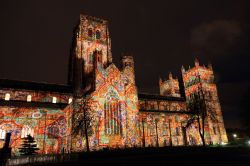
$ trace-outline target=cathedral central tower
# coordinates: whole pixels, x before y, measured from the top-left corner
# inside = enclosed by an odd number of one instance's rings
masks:
[[[76,95],[79,94],[90,91],[90,90],[94,90],[93,81],[94,83],[94,78],[95,52],[98,52],[102,56],[97,60],[100,61],[103,67],[106,68],[108,64],[112,63],[111,46],[111,41],[109,36],[108,23],[106,20],[101,19],[85,15],[80,15],[80,21],[75,29],[74,34],[74,39],[73,46],[71,52],[71,57],[69,70],[69,83],[73,84],[75,91]]]

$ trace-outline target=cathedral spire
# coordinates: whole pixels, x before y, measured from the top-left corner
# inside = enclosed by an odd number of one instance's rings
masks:
[[[208,63],[208,67],[210,70],[214,70],[213,69],[211,62]]]

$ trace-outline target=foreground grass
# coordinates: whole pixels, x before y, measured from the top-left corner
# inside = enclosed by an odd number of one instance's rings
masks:
[[[117,165],[115,166],[122,165],[149,165],[153,166],[160,165],[174,165],[172,166],[181,165],[205,166],[207,165],[211,166],[220,165],[232,165],[236,166],[243,165],[250,165],[250,147],[163,147],[161,148],[141,148],[119,149],[112,149],[114,150],[105,149],[101,151],[86,153],[87,152],[79,153],[65,154],[65,158],[61,160],[63,162],[51,163],[40,163],[39,165],[63,166],[65,165],[69,166],[78,165]]]
[[[88,165],[126,165],[167,165],[171,164],[178,165],[236,165],[234,166],[243,165],[250,165],[250,148],[246,147],[166,147],[162,148],[139,148],[125,149],[105,150],[96,152],[86,153],[78,153],[74,161],[67,162],[54,164],[55,165]]]

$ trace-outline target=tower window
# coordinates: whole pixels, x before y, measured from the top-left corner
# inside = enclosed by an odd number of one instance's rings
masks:
[[[88,31],[88,36],[91,37],[93,36],[93,32],[91,28],[89,28]]]
[[[57,98],[55,97],[52,98],[52,103],[57,103]]]
[[[6,131],[1,129],[0,130],[0,140],[3,139],[1,140],[5,139]]]
[[[96,33],[96,39],[100,39],[101,38],[101,34],[99,30],[97,30]]]
[[[213,126],[213,131],[214,135],[217,135],[216,127]]]
[[[27,97],[27,102],[31,102],[32,98],[31,94],[30,96],[29,94]]]
[[[49,126],[48,129],[48,137],[51,138],[57,138],[59,135],[59,128],[56,126]]]
[[[176,127],[176,136],[179,136],[180,134],[179,129],[180,128]]]
[[[73,99],[71,98],[68,99],[68,104],[72,103]]]
[[[89,64],[93,64],[93,53],[89,54],[89,61],[88,59],[89,63]]]
[[[5,95],[5,100],[8,101],[10,100],[10,95],[11,94],[7,93]]]

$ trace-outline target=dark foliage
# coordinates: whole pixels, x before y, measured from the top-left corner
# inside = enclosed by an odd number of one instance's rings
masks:
[[[86,139],[86,147],[88,152],[89,150],[89,142],[88,138],[92,133],[92,126],[93,116],[91,113],[91,103],[94,101],[90,99],[84,99],[78,103],[76,103],[76,106],[79,107],[74,110],[76,110],[74,114],[73,125],[73,133],[76,134],[80,134],[80,135],[85,137]]]
[[[23,144],[21,144],[21,148],[19,148],[19,151],[21,155],[34,155],[38,153],[36,151],[40,149],[36,147],[38,146],[37,145],[36,142],[32,136],[28,135],[26,136],[28,137],[23,138]]]
[[[88,134],[90,135],[92,132],[91,123],[93,119],[93,116],[92,118],[90,110],[91,108],[91,101],[89,100],[84,100],[80,103],[79,104],[78,102],[79,106],[78,110],[74,111],[77,112],[74,114],[73,133],[76,134],[80,134],[82,136],[86,136],[86,134],[85,129],[86,129]]]
[[[211,103],[209,105],[209,102],[213,102],[212,98],[211,98],[210,94],[203,90],[202,85],[199,74],[196,79],[199,86],[199,88],[197,92],[192,95],[194,96],[190,100],[188,104],[188,109],[196,114],[194,115],[196,116],[191,117],[188,122],[186,127],[187,127],[192,123],[196,121],[197,121],[198,124],[199,134],[201,138],[204,147],[206,145],[205,138],[205,128],[207,121],[208,117],[216,123],[218,123],[218,120],[216,116],[215,107],[214,109]]]

